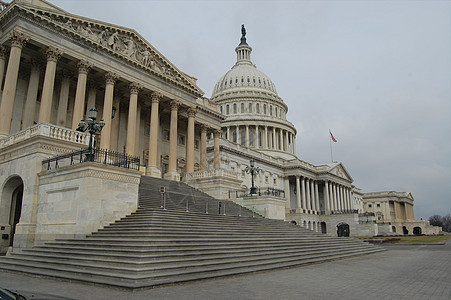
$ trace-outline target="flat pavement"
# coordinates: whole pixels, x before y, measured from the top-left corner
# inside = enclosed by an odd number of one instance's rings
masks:
[[[187,283],[139,291],[130,291],[112,288],[45,278],[38,278],[20,274],[5,272],[0,273],[0,287],[16,290],[32,299],[45,299],[49,300],[64,299],[179,299],[335,299],[451,299],[451,239],[444,245],[383,245],[389,251],[348,259],[281,270]]]

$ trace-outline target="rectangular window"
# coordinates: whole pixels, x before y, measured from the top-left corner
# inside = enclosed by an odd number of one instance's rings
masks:
[[[165,141],[169,141],[170,138],[168,137],[170,137],[169,132],[169,130],[165,129],[163,129],[162,132],[162,140]]]
[[[194,146],[195,150],[199,150],[200,144],[199,140],[196,139],[194,142]]]
[[[145,127],[145,135],[148,136],[150,135],[150,122],[146,122]]]
[[[186,142],[185,136],[180,134],[178,136],[178,144],[182,146],[184,146]]]

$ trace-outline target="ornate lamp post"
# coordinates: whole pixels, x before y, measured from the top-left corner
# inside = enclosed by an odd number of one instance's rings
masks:
[[[250,194],[253,195],[257,194],[256,192],[256,188],[254,185],[254,175],[258,174],[259,173],[261,169],[259,167],[255,167],[255,163],[254,159],[251,159],[250,162],[250,167],[246,167],[245,172],[252,175],[251,176],[252,184],[250,190]]]
[[[86,161],[94,161],[93,144],[93,135],[100,133],[103,128],[105,124],[104,120],[103,119],[98,122],[95,122],[95,121],[97,117],[98,110],[94,107],[89,110],[88,118],[85,120],[81,120],[78,126],[77,131],[86,132],[84,131],[89,131],[90,135],[90,137],[88,149],[88,154],[86,154]]]

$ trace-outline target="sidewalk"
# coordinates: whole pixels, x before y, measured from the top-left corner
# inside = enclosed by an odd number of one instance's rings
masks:
[[[211,280],[187,283],[180,285],[166,286],[148,290],[133,292],[105,287],[33,277],[5,272],[0,274],[0,287],[17,290],[29,298],[54,300],[59,299],[112,299],[126,298],[139,299],[410,299],[451,299],[451,239],[444,245],[392,245],[384,246],[388,251],[355,258],[296,268]]]

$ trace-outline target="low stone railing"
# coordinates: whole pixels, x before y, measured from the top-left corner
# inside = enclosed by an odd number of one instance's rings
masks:
[[[198,171],[190,173],[185,173],[185,181],[190,181],[188,180],[207,178],[216,177],[218,176],[232,178],[237,179],[237,173],[235,172],[223,169],[209,169],[211,170],[206,170]]]
[[[70,129],[58,126],[51,124],[44,123],[40,123],[36,125],[14,134],[0,140],[0,149],[23,141],[36,136],[43,136],[58,140],[62,140],[70,142],[81,145],[88,145],[89,141],[89,138],[87,134]]]

